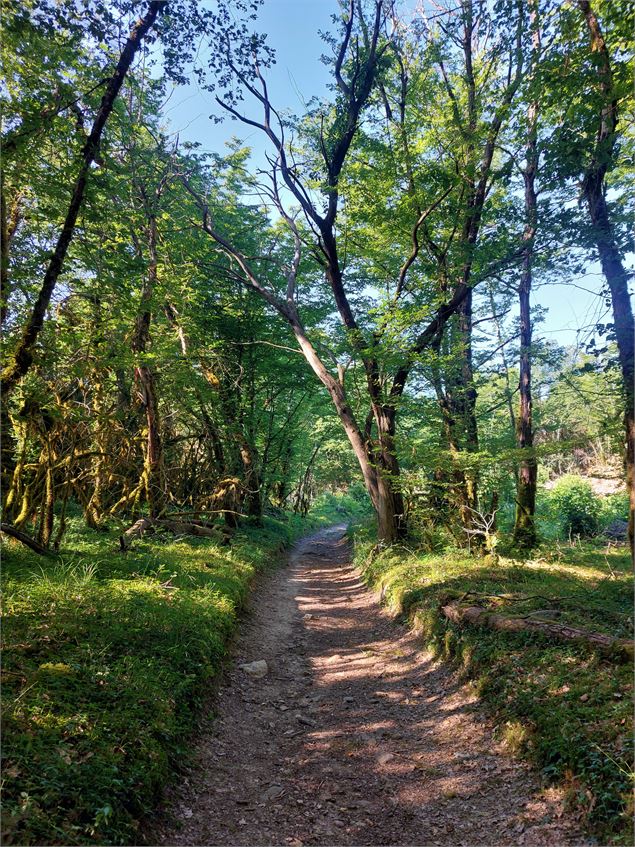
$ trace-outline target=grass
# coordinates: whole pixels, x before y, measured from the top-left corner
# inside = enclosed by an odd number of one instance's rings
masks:
[[[3,844],[35,844],[138,843],[138,820],[152,809],[159,790],[184,755],[208,681],[219,672],[228,642],[255,571],[274,565],[283,546],[309,528],[300,518],[290,517],[283,520],[265,518],[263,527],[247,526],[237,534],[230,548],[205,539],[161,537],[140,541],[125,555],[117,551],[117,536],[80,529],[75,521],[67,537],[73,552],[49,563],[14,542],[6,543],[3,557],[4,657],[2,672],[3,726]]]
[[[472,597],[469,602],[498,607],[500,613],[513,616],[539,609],[558,609],[558,620],[621,637],[632,637],[633,577],[628,548],[608,546],[599,540],[573,544],[553,542],[530,559],[504,558],[493,566],[458,549],[428,554],[398,545],[371,557],[374,540],[369,530],[357,530],[356,558],[369,584],[383,592],[384,600],[395,613],[409,617],[438,657],[451,661],[464,677],[472,680],[488,709],[495,715],[499,732],[512,750],[537,764],[546,779],[564,786],[566,804],[585,820],[586,827],[605,843],[632,844],[632,819],[633,760],[632,755],[632,667],[601,657],[592,648],[579,644],[559,642],[529,633],[509,633],[450,623],[440,612],[441,603],[470,591],[486,594],[522,594],[533,598],[522,603]]]

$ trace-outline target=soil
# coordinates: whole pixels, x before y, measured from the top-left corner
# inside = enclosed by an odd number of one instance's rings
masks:
[[[308,536],[293,549],[286,566],[261,578],[252,596],[252,607],[234,647],[234,662],[217,692],[188,771],[165,802],[149,839],[166,845],[512,845],[578,845],[587,843],[574,820],[563,813],[561,798],[554,789],[544,790],[536,774],[507,753],[493,738],[491,726],[480,710],[476,696],[443,665],[436,664],[415,634],[389,618],[352,565],[343,525]],[[263,678],[253,678],[241,665],[265,659],[269,670]]]

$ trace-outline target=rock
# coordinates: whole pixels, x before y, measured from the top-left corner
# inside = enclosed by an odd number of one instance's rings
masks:
[[[356,700],[352,697],[349,696],[345,697],[343,699],[345,703],[354,703],[355,701]]]
[[[253,678],[261,678],[267,675],[269,670],[267,662],[264,660],[258,660],[253,662],[240,665],[240,669]]]
[[[192,817],[193,815],[193,810],[190,808],[185,807],[183,808],[182,809],[182,814],[184,818],[188,819]]]
[[[266,802],[277,799],[284,794],[284,790],[282,786],[278,784],[273,784],[263,793],[262,799]]]
[[[303,615],[303,620],[310,620],[314,618],[314,615],[310,613],[307,613]]]
[[[315,721],[299,713],[295,715],[296,720],[300,723],[309,726],[315,726]]]
[[[610,539],[617,540],[626,540],[628,533],[628,525],[627,521],[616,519],[604,530],[604,536]]]
[[[588,701],[590,696],[588,693],[584,693],[584,694],[580,696],[579,700],[582,702],[584,702]]]
[[[387,752],[379,754],[376,758],[376,760],[379,765],[383,765],[394,759],[394,754]]]

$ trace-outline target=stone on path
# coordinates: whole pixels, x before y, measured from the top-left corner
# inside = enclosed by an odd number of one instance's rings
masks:
[[[269,669],[266,660],[258,660],[250,663],[240,665],[240,669],[242,670],[250,676],[254,678],[262,678],[267,675]]]

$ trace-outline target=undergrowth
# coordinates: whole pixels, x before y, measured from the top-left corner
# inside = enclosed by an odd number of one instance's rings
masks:
[[[604,658],[583,644],[557,642],[535,634],[502,632],[471,625],[459,626],[449,622],[440,612],[440,604],[468,593],[521,595],[532,598],[518,603],[471,595],[469,603],[495,606],[503,615],[525,615],[538,609],[555,611],[558,620],[621,637],[632,637],[633,573],[626,547],[607,546],[599,540],[575,544],[553,543],[528,560],[501,558],[497,565],[489,565],[459,549],[427,554],[400,544],[371,555],[374,540],[369,530],[357,529],[355,555],[369,585],[381,590],[385,601],[394,612],[408,617],[438,657],[451,661],[465,679],[472,679],[482,700],[495,716],[499,732],[514,752],[523,755],[540,768],[546,780],[563,786],[567,805],[603,843],[631,844],[633,771],[632,744],[632,667]]]
[[[204,539],[155,536],[138,542],[127,554],[118,553],[116,535],[82,530],[74,519],[67,542],[74,552],[49,562],[10,541],[5,546],[3,560],[4,662],[2,672],[3,728],[3,844],[138,843],[137,823],[152,807],[174,764],[186,755],[186,743],[208,682],[220,669],[227,642],[255,571],[273,565],[281,548],[309,527],[296,516],[279,520],[265,518],[263,526],[242,528],[229,548]]]

